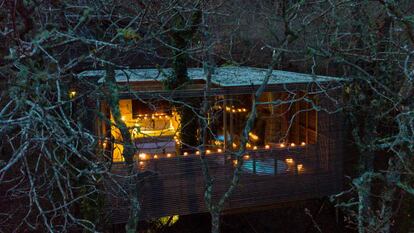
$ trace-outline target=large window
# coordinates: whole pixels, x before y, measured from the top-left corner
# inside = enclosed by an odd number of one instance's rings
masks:
[[[276,92],[278,93],[266,92],[258,101],[257,114],[253,129],[249,132],[249,138],[248,149],[270,146],[291,145],[300,145],[315,144],[317,141],[317,113],[314,108],[316,99],[315,97],[302,92],[296,93],[292,93]],[[219,114],[215,111],[213,123],[213,128],[218,130],[218,136],[213,143],[220,143],[227,144],[226,148],[238,148],[241,134],[246,122],[248,115],[251,110],[252,95],[238,95],[236,96],[229,96],[216,100],[216,105],[215,109],[219,109],[223,114]]]

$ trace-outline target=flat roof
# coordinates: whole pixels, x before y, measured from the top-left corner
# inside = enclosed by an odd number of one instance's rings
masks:
[[[226,66],[226,67],[216,67],[212,76],[212,83],[222,87],[251,86],[261,85],[265,77],[267,70],[262,68]],[[136,82],[161,81],[165,80],[168,75],[171,75],[172,69],[161,69],[150,68],[146,69],[131,69],[117,70],[115,71],[116,81],[120,83],[131,82]],[[336,82],[343,81],[344,79],[336,77],[323,76],[285,71],[277,70],[273,70],[272,76],[269,80],[269,85],[306,83],[319,82]],[[203,68],[188,68],[188,75],[191,80],[206,80]],[[101,83],[104,81],[105,70],[89,70],[83,72],[78,75],[80,77],[94,77],[101,78],[97,81]]]

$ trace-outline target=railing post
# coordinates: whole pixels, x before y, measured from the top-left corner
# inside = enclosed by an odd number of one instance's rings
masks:
[[[274,175],[276,176],[278,173],[278,168],[277,164],[278,166],[277,159],[277,155],[276,154],[273,156],[274,160]]]
[[[256,174],[256,152],[254,152],[252,153],[253,161],[253,174]]]

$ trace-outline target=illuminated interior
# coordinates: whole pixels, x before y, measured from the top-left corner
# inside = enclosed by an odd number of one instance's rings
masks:
[[[300,93],[277,93],[267,92],[258,100],[263,103],[257,106],[257,115],[253,129],[248,133],[249,137],[246,150],[272,150],[276,148],[284,148],[303,147],[317,142],[317,112],[312,108],[312,103],[316,101],[314,97]],[[170,158],[176,156],[176,149],[180,142],[179,130],[180,126],[180,117],[171,105],[165,101],[151,101],[145,102],[137,100],[125,99],[119,101],[119,105],[122,119],[130,130],[138,151],[136,157],[144,165],[143,160],[165,158]],[[208,149],[205,154],[212,154],[223,153],[229,150],[235,150],[239,148],[241,135],[250,110],[252,99],[251,95],[239,95],[235,96],[217,96],[209,114],[210,135]],[[123,161],[123,146],[119,143],[122,138],[118,129],[112,125],[110,134],[114,140],[113,151],[113,162]],[[184,150],[180,156],[199,155],[200,151],[190,152]],[[298,165],[298,170],[304,170],[303,165]],[[111,114],[111,121],[114,121]]]
[[[258,101],[266,104],[261,104],[257,106],[257,113],[253,129],[249,133],[249,140],[246,146],[250,150],[278,148],[304,146],[317,143],[317,112],[313,109],[312,104],[314,97],[306,95],[303,93],[278,93],[266,92]],[[217,105],[213,108],[216,112],[212,114],[211,125],[217,134],[212,136],[212,144],[223,146],[229,149],[237,149],[240,144],[240,138],[250,111],[249,108],[252,102],[251,95],[238,95],[216,100]]]
[[[140,154],[147,153],[152,153],[150,154],[174,152],[177,141],[179,124],[179,117],[175,111],[166,111],[166,108],[158,109],[155,105],[153,111],[136,112],[136,110],[139,106],[136,107],[134,101],[130,99],[119,100],[119,105],[122,119],[130,130],[132,136]],[[116,162],[123,161],[122,153],[123,151],[123,146],[119,143],[114,143],[113,161]],[[115,141],[121,141],[122,138],[119,129],[112,125],[111,134]],[[113,116],[111,114],[111,121],[114,122]]]

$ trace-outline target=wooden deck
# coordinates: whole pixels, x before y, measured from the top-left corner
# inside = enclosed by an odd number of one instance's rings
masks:
[[[239,186],[226,205],[226,210],[245,208],[277,204],[277,203],[321,197],[337,193],[342,188],[342,125],[338,114],[331,114],[321,113],[319,122],[324,122],[319,125],[318,143],[303,147],[287,148],[275,148],[267,150],[252,151],[243,166],[243,173]],[[140,188],[140,198],[142,205],[142,218],[147,219],[173,215],[184,215],[203,212],[207,211],[205,207],[203,198],[204,186],[200,158],[196,155],[190,155],[183,157],[163,158],[143,161],[141,164],[137,163],[138,169],[146,176],[136,181]],[[214,197],[217,198],[223,194],[227,188],[233,172],[233,160],[226,154],[211,154],[207,156],[211,171],[215,179],[214,186]],[[115,185],[107,185],[112,196],[107,199],[113,224],[126,222],[128,212],[128,200]],[[123,164],[114,164],[113,174],[124,175]],[[116,179],[122,184],[124,180],[120,177]],[[297,164],[301,164],[302,169],[298,169]],[[292,159],[293,163],[288,159]]]

